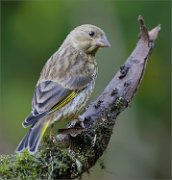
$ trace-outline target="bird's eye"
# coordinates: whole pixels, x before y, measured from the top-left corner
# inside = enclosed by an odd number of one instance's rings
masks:
[[[90,31],[89,34],[90,37],[92,37],[96,34],[95,33],[94,31]]]

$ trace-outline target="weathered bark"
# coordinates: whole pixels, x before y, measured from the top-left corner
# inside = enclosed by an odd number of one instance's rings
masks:
[[[79,117],[86,129],[75,137],[64,135],[61,140],[62,142],[66,141],[69,146],[68,148],[61,148],[56,143],[50,146],[47,140],[41,147],[41,150],[34,156],[32,156],[26,152],[19,155],[0,155],[0,178],[13,178],[29,178],[34,179],[38,178],[43,179],[67,179],[79,177],[84,172],[88,171],[96,162],[103,153],[107,147],[110,139],[117,116],[128,106],[136,92],[140,83],[141,83],[148,58],[154,46],[154,43],[160,31],[160,25],[148,32],[143,19],[140,15],[138,19],[140,26],[140,36],[136,47],[124,64],[120,68],[120,69],[96,101],[90,104],[86,111]],[[77,127],[77,123],[72,126]]]

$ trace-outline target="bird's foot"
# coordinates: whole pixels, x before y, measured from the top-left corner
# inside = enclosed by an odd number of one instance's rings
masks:
[[[70,122],[69,127],[80,127],[84,129],[86,129],[86,127],[85,127],[83,119],[82,120],[81,116],[77,116],[76,118],[75,116],[75,119],[71,121]]]

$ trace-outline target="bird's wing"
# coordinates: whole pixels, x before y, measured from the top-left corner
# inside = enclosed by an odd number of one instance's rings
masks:
[[[35,90],[32,102],[32,111],[28,117],[27,117],[23,123],[23,126],[26,127],[34,123],[36,123],[36,121],[47,114],[55,111],[59,109],[69,102],[74,98],[77,96],[77,90],[71,90],[63,87],[59,84],[57,82],[51,81],[45,81],[38,84]]]

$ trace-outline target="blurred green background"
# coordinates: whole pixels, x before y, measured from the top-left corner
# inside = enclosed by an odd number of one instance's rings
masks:
[[[170,179],[170,133],[171,129],[170,110],[170,98],[171,58],[170,54],[171,48],[171,1],[102,1],[90,0],[78,1],[80,0],[38,1],[1,1],[1,91],[0,138],[0,152],[5,154],[12,153],[27,130],[20,125],[31,110],[31,102],[33,91],[41,70],[46,61],[58,48],[69,32],[76,26],[87,23],[93,24],[99,26],[106,32],[107,36],[111,43],[111,48],[100,50],[97,55],[97,59],[99,66],[99,72],[94,93],[91,100],[92,101],[98,96],[108,83],[135,46],[139,29],[137,19],[139,14],[143,15],[149,30],[158,24],[162,24],[162,30],[156,44],[156,46],[149,60],[145,75],[139,90],[130,107],[126,110],[118,117],[112,138],[106,151],[95,167],[91,169],[90,174],[85,174],[83,179],[122,179],[126,178],[137,179],[145,178],[146,179]],[[99,168],[103,161],[105,169]]]

